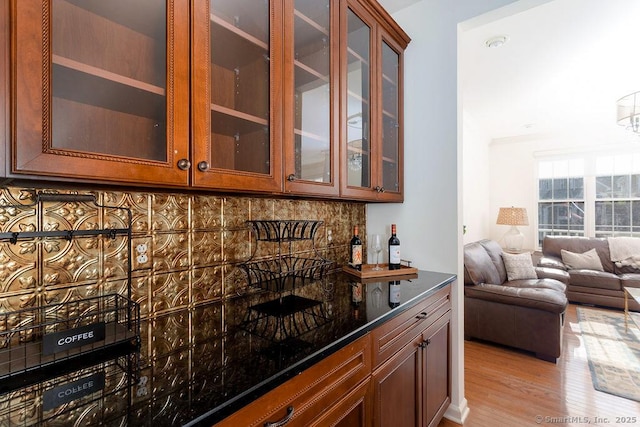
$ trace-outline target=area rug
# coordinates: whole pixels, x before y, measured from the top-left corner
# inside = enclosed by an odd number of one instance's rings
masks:
[[[582,337],[585,345],[594,388],[601,391],[629,399],[640,401],[640,330],[636,324],[640,325],[640,313],[629,313],[634,317],[635,323],[629,318],[628,323],[628,328],[625,332],[625,321],[623,312],[581,307],[577,307],[577,313]]]

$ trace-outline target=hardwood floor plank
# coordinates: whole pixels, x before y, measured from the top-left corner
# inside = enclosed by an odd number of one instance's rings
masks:
[[[475,341],[465,341],[465,394],[470,410],[465,426],[475,427],[552,425],[557,426],[569,426],[586,425],[603,427],[640,425],[640,402],[623,398],[595,390],[592,383],[586,352],[580,332],[575,305],[571,304],[566,312],[563,341],[563,353],[556,364],[537,359],[533,354],[493,344]],[[453,427],[458,425],[444,418],[439,427]],[[635,417],[635,424],[630,418],[622,421],[621,417]]]

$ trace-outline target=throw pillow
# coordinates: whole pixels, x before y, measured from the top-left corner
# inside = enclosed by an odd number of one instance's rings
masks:
[[[537,275],[533,264],[531,255],[528,253],[516,254],[502,253],[502,257],[504,262],[508,281],[523,279],[537,279]]]
[[[583,253],[575,253],[562,249],[561,252],[561,256],[564,263],[571,269],[586,269],[591,270],[604,271],[602,263],[595,248]]]

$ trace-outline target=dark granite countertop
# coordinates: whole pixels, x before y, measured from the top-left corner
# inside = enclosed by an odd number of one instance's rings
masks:
[[[330,354],[340,349],[454,280],[456,275],[421,270],[415,278],[400,280],[401,304],[393,309],[388,304],[388,278],[360,284],[361,299],[353,292],[358,280],[344,273],[334,273],[322,280],[296,288],[293,295],[259,291],[220,302],[198,306],[143,321],[141,339],[153,343],[151,354],[125,355],[45,381],[0,396],[0,418],[2,424],[37,425],[72,425],[81,421],[82,425],[154,426],[193,425],[210,426],[261,396]],[[70,388],[80,397],[76,399],[50,402],[51,395]],[[89,381],[97,390],[85,395],[80,391]]]

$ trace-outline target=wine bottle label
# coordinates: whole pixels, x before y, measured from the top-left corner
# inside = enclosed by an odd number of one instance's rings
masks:
[[[400,264],[401,260],[400,251],[400,245],[391,245],[389,248],[390,253],[389,254],[389,264]]]
[[[362,301],[362,284],[360,283],[353,283],[352,286],[352,302],[357,303],[363,302]]]
[[[351,263],[354,265],[361,265],[362,263],[363,255],[362,251],[363,253],[362,245],[352,245],[352,256]]]
[[[393,285],[389,287],[389,293],[390,291],[389,298],[389,302],[392,303],[400,303],[401,298],[400,285]]]

